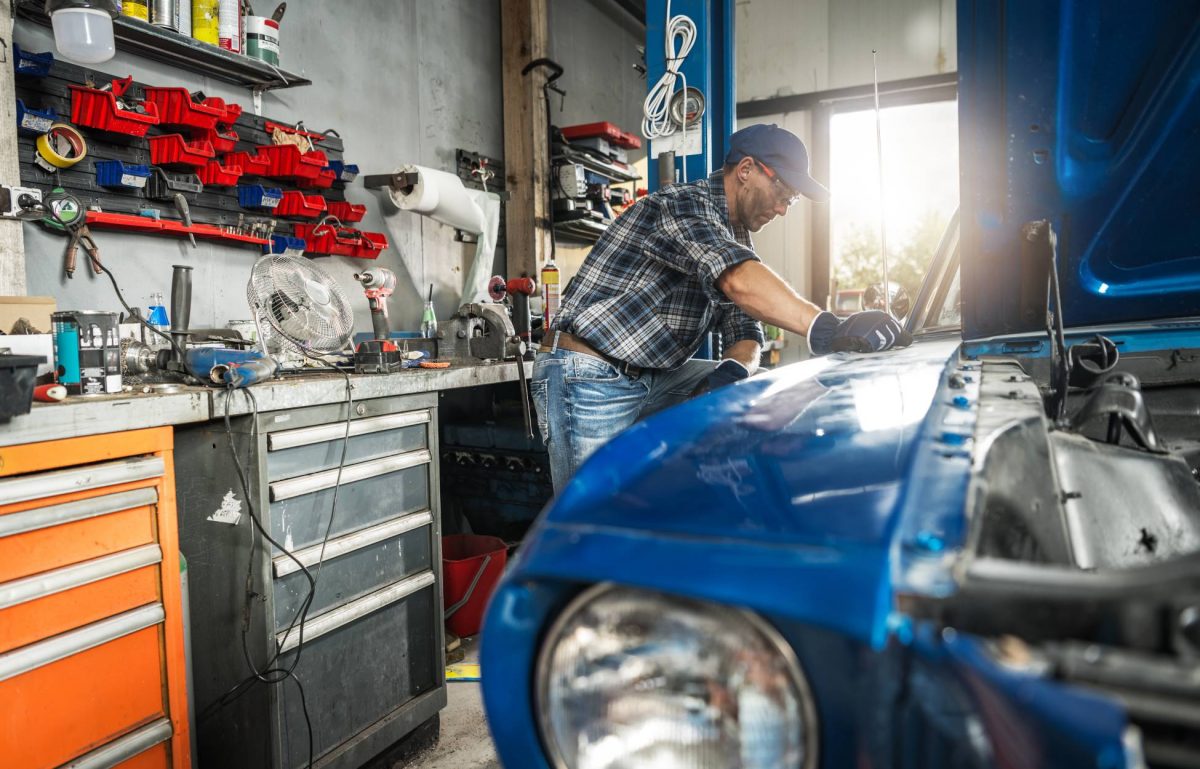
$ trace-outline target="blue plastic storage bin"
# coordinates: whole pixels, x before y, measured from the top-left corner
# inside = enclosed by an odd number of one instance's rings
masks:
[[[26,107],[21,99],[16,99],[17,126],[20,133],[30,135],[39,135],[47,133],[53,123],[57,122],[59,118],[53,108],[48,108],[44,110],[37,110]]]
[[[341,161],[330,161],[325,170],[332,170],[336,175],[336,179],[343,182],[350,182],[354,180],[359,173],[359,167],[355,164],[348,164]]]
[[[238,185],[238,198],[240,207],[254,209],[275,209],[282,200],[282,190],[278,188],[266,188],[261,185]]]
[[[37,77],[43,77],[47,76],[54,61],[54,55],[50,52],[34,53],[23,51],[15,42],[12,46],[16,74]]]
[[[287,253],[295,255],[303,255],[306,245],[304,239],[285,235],[276,234],[271,236],[271,244],[263,244],[263,254],[280,254]]]
[[[127,164],[119,160],[108,160],[95,162],[95,170],[98,184],[105,187],[120,189],[141,189],[145,187],[151,174],[149,167],[145,165]]]

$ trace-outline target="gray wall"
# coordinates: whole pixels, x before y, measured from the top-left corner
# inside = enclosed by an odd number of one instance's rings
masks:
[[[345,141],[347,161],[358,163],[365,173],[384,172],[409,161],[453,171],[455,149],[460,147],[496,157],[503,155],[498,2],[479,0],[356,0],[351,4],[320,0],[290,2],[282,28],[282,64],[314,81],[312,86],[267,92],[263,99],[262,114],[287,121],[303,120],[317,130],[336,128]],[[248,317],[244,286],[257,253],[252,249],[201,242],[194,251],[181,240],[98,231],[95,238],[131,305],[145,305],[152,291],[168,292],[172,263],[194,265],[193,325],[222,324],[228,319]],[[380,197],[357,184],[347,190],[348,199],[370,206],[361,228],[388,233],[392,246],[377,262],[397,272],[400,284],[391,304],[394,328],[417,328],[425,287],[434,282],[439,317],[447,317],[457,306],[463,278],[474,248],[454,241],[452,229],[407,212],[388,212]],[[109,284],[81,269],[71,281],[62,276],[63,239],[28,225],[26,244],[29,295],[55,295],[60,308],[120,309]],[[154,84],[181,85],[252,107],[248,90],[119,53],[100,70]],[[351,275],[372,262],[336,257],[319,260],[351,295],[358,331],[371,329],[366,302]],[[19,20],[15,40],[29,51],[53,50],[49,30]]]

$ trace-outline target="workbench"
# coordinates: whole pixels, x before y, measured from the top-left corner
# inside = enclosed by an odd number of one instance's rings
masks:
[[[445,704],[441,586],[438,404],[441,391],[518,381],[516,362],[351,376],[350,440],[344,443],[347,414],[346,377],[328,372],[296,374],[236,392],[183,386],[176,392],[71,398],[60,404],[35,404],[31,413],[0,427],[0,478],[24,472],[17,462],[5,470],[5,458],[92,434],[112,446],[155,427],[167,441],[160,454],[174,465],[159,488],[159,510],[177,519],[178,547],[185,558],[190,609],[191,721],[201,766],[285,768],[303,765],[308,759],[307,731],[296,684],[252,685],[230,697],[249,674],[243,651],[259,665],[278,654],[277,666],[289,666],[299,655],[296,619],[309,587],[299,563],[323,571],[304,625],[303,660],[294,673],[305,688],[316,759],[324,767],[356,768],[438,713]],[[249,511],[230,448],[231,435],[256,515],[269,534],[292,555],[258,537],[253,548]],[[161,741],[148,747],[170,757],[148,765],[187,769],[177,738],[164,753]],[[106,726],[113,739],[139,734],[140,723],[129,723],[127,733],[119,724]],[[344,444],[346,453],[334,520],[329,519]],[[179,720],[181,699],[175,686],[168,718]],[[70,468],[72,457],[61,457],[55,468]],[[165,621],[184,624],[177,613]],[[171,729],[154,738],[171,740]]]

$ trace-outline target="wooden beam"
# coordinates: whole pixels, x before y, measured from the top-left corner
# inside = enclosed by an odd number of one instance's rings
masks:
[[[549,252],[549,147],[543,86],[549,72],[540,67],[524,76],[521,71],[529,62],[546,56],[548,35],[547,0],[501,0],[503,109],[506,187],[511,196],[506,206],[506,247],[508,276],[513,277],[524,275],[536,277]]]
[[[6,98],[0,98],[0,183],[12,186],[21,184],[18,159],[18,146],[16,124],[16,105],[12,95],[15,91],[12,42],[9,32],[13,29],[11,3],[0,1],[0,39],[4,62],[0,67],[0,94],[6,94]],[[15,220],[0,220],[0,295],[22,296],[27,294],[23,234],[23,223]]]

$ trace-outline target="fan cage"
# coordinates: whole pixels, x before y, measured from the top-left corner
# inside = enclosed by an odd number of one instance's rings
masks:
[[[346,348],[353,336],[353,313],[347,298],[332,276],[307,258],[283,254],[270,254],[262,257],[255,263],[247,288],[248,303],[256,316],[264,351],[271,354],[292,350],[306,356],[320,356],[339,352]]]

